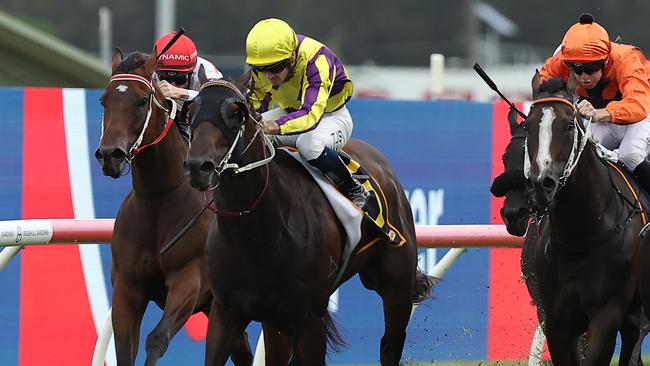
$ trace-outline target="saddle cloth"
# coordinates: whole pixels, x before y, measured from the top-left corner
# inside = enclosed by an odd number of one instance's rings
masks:
[[[347,235],[347,243],[344,253],[344,257],[349,256],[362,242],[363,250],[380,239],[384,239],[392,245],[399,246],[405,242],[403,235],[396,229],[391,226],[387,217],[387,203],[379,185],[359,164],[343,151],[339,151],[339,155],[346,165],[351,174],[370,192],[369,200],[363,211],[356,206],[325,178],[321,172],[303,159],[295,149],[285,147],[277,148],[284,151],[302,164],[312,176],[325,195],[342,225]]]

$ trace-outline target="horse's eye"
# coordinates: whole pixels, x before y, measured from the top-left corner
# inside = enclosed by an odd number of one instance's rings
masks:
[[[143,107],[147,105],[149,98],[145,97],[143,97],[139,100],[138,105],[138,107]]]
[[[575,122],[571,122],[569,123],[568,123],[565,129],[568,131],[572,131],[575,127]]]
[[[104,103],[103,97],[100,97],[99,100],[100,105],[105,106]]]

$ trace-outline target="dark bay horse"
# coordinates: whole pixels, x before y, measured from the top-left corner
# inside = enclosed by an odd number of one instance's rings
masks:
[[[517,122],[517,110],[511,109],[508,116],[511,138],[502,156],[502,160],[504,167],[504,172],[495,178],[493,182],[490,190],[493,195],[497,197],[505,197],[504,204],[500,210],[500,214],[508,232],[512,235],[519,236],[523,236],[526,232],[529,221],[529,199],[526,188],[526,179],[523,172],[524,164],[525,143],[526,133],[524,125]]]
[[[544,245],[542,255],[535,263],[541,305],[544,310],[545,322],[544,326],[551,357],[555,365],[609,365],[614,349],[617,330],[620,329],[624,342],[637,343],[625,337],[639,337],[639,326],[634,330],[636,334],[627,334],[624,324],[627,315],[639,310],[636,298],[638,255],[643,240],[637,235],[646,220],[637,195],[639,190],[636,183],[626,177],[620,167],[605,162],[598,157],[597,146],[590,141],[589,124],[584,128],[573,104],[575,93],[575,79],[570,79],[568,83],[558,79],[552,79],[541,85],[538,72],[533,79],[533,91],[534,103],[525,122],[527,133],[525,170],[529,179],[532,214],[540,227],[543,236],[526,237],[526,245]],[[586,331],[586,345],[581,356],[578,345],[580,335]]]
[[[508,116],[511,138],[502,156],[504,172],[495,179],[491,188],[491,193],[498,197],[506,196],[500,213],[510,234],[519,236],[525,234],[527,239],[522,249],[521,260],[522,275],[532,300],[537,309],[539,323],[544,324],[545,317],[539,294],[539,284],[537,276],[543,267],[545,258],[544,253],[549,235],[547,220],[529,222],[529,197],[525,187],[524,166],[525,140],[526,136],[525,123],[517,123],[517,113],[513,108]],[[622,337],[622,343],[619,358],[619,365],[642,365],[641,354],[641,345],[644,337],[648,330],[648,321],[642,314],[638,306],[640,298],[636,297],[625,318],[624,324],[620,330]],[[578,346],[579,350],[583,351],[586,343],[582,341]]]
[[[125,167],[130,160],[133,188],[123,202],[117,215],[113,234],[111,279],[113,287],[112,316],[118,365],[134,365],[138,348],[141,322],[148,302],[153,300],[163,311],[162,318],[146,339],[146,365],[154,365],[166,350],[171,339],[194,312],[202,311],[208,314],[212,296],[208,285],[204,250],[211,214],[201,214],[196,222],[179,240],[179,245],[163,255],[159,254],[161,247],[181,230],[184,224],[201,210],[204,202],[204,196],[188,184],[183,167],[187,147],[180,134],[169,118],[170,106],[152,81],[156,58],[140,53],[133,53],[123,61],[121,52],[117,49],[112,58],[112,77],[100,100],[104,107],[103,132],[96,155],[104,174],[117,179],[124,174]],[[250,365],[253,357],[242,329],[235,337],[233,360],[237,365]]]
[[[518,115],[515,109],[511,108],[508,117],[509,128],[511,137],[502,156],[504,172],[495,178],[490,189],[491,193],[497,197],[505,197],[500,213],[507,230],[511,235],[520,236],[526,235],[527,239],[521,253],[521,262],[522,276],[537,312],[539,322],[544,323],[543,309],[540,305],[538,283],[535,267],[543,264],[543,249],[548,236],[544,227],[540,227],[537,222],[530,222],[530,204],[529,193],[526,187],[526,179],[524,175],[524,161],[526,137],[525,121],[520,124],[517,120]]]
[[[200,90],[196,107],[192,112],[192,141],[186,164],[191,176],[191,184],[201,190],[213,189],[217,215],[211,227],[207,243],[207,255],[211,285],[215,296],[210,314],[205,365],[224,365],[234,335],[252,321],[266,321],[291,338],[294,349],[292,364],[311,365],[324,365],[328,340],[335,349],[343,342],[327,310],[328,298],[338,284],[334,282],[340,263],[345,240],[344,231],[323,193],[300,163],[281,150],[271,159],[273,148],[252,117],[248,101],[242,91],[249,80],[245,75],[235,85],[224,81],[209,82]],[[399,365],[412,305],[427,297],[432,285],[432,280],[418,271],[415,230],[410,206],[402,188],[388,162],[374,148],[360,141],[351,141],[343,149],[368,169],[381,187],[386,198],[389,222],[407,239],[401,246],[390,246],[382,239],[352,258],[343,276],[344,281],[357,273],[366,288],[376,291],[383,300],[385,331],[380,343],[380,360],[382,365]]]

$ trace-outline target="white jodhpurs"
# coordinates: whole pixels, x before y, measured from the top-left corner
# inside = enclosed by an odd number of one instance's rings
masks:
[[[618,154],[618,161],[623,163],[631,172],[642,162],[646,159],[650,150],[650,117],[636,123],[630,124],[620,125],[608,122],[596,122],[592,124],[592,136],[595,141],[601,144],[606,148],[612,150]]]
[[[297,148],[300,155],[307,161],[315,159],[319,157],[326,147],[328,147],[336,151],[340,150],[350,138],[353,130],[353,123],[351,115],[345,106],[331,113],[325,113],[315,128],[306,132],[293,135],[276,135],[272,136],[277,146],[288,146]],[[283,109],[278,108],[262,113],[263,120],[274,120],[281,116],[287,114]]]

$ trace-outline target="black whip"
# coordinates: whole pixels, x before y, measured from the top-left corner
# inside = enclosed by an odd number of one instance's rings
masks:
[[[499,91],[496,85],[485,72],[478,63],[475,63],[473,68],[482,79],[487,83],[489,87],[493,90],[513,109],[525,120],[528,116],[522,112]]]
[[[159,53],[156,49],[157,54],[157,58],[158,58],[168,50],[185,32],[184,28],[180,25],[179,28],[176,32],[172,39],[167,43]]]

